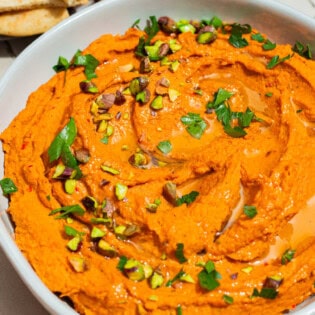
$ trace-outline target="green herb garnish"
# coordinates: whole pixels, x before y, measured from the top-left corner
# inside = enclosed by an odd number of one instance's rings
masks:
[[[157,146],[157,147],[162,153],[167,154],[172,150],[172,145],[170,141],[168,140],[164,140],[166,141],[161,141]]]
[[[243,129],[249,127],[250,123],[255,120],[258,121],[263,121],[257,117],[248,107],[245,112],[235,112],[231,111],[230,107],[225,102],[234,94],[224,89],[220,88],[217,91],[214,96],[214,100],[206,105],[207,110],[214,110],[217,116],[218,121],[222,123],[225,133],[233,137],[243,137],[248,133]],[[233,120],[237,120],[238,124],[237,126],[231,126]]]
[[[200,114],[189,112],[186,116],[182,116],[181,118],[181,122],[185,125],[186,125],[186,129],[189,134],[195,138],[200,139],[205,130],[207,126],[206,122],[200,117]]]
[[[233,46],[237,48],[242,48],[248,46],[248,42],[244,37],[243,39],[243,34],[247,34],[251,33],[252,29],[250,25],[248,24],[243,24],[235,23],[231,25],[231,34],[229,38],[229,43]]]
[[[177,306],[176,310],[176,314],[179,315],[183,315],[182,307],[180,305],[178,306]]]
[[[193,191],[189,193],[185,195],[184,195],[181,197],[176,199],[176,205],[179,206],[185,203],[188,205],[194,201],[195,201],[195,200],[199,194],[199,192],[195,191]]]
[[[93,56],[90,54],[84,55],[83,56],[81,51],[79,50],[78,49],[74,56],[72,61],[70,62],[64,57],[63,56],[59,56],[57,64],[53,66],[53,70],[56,72],[67,71],[70,67],[75,66],[73,67],[83,66],[85,69],[85,74],[88,80],[97,77],[95,71],[96,67],[99,65],[99,61]]]
[[[271,58],[271,59],[267,65],[267,69],[271,69],[278,65],[279,64],[291,58],[293,56],[289,54],[289,55],[286,56],[282,58],[279,57],[279,55],[277,55]]]
[[[277,290],[274,288],[265,288],[263,287],[259,293],[258,289],[254,288],[253,292],[251,296],[251,298],[256,297],[261,297],[267,299],[275,299],[278,294]]]
[[[84,66],[85,68],[85,74],[88,80],[90,80],[97,77],[95,70],[99,64],[99,62],[95,57],[90,54],[84,55],[81,54],[83,53],[79,50],[78,50],[75,55],[73,61],[74,66]]]
[[[175,255],[179,262],[182,264],[186,262],[187,262],[187,258],[184,255],[184,244],[182,243],[177,243],[177,247],[175,251]]]
[[[128,260],[127,257],[123,256],[122,255],[119,259],[119,261],[117,265],[117,269],[121,271],[125,270],[124,269],[124,265],[125,266]]]
[[[283,254],[281,258],[281,264],[284,265],[285,265],[291,261],[294,257],[296,250],[288,249],[283,253]]]
[[[76,170],[76,174],[75,179],[79,179],[82,175],[82,173],[78,165],[78,163],[70,148],[74,141],[77,134],[77,131],[74,119],[71,117],[68,123],[60,132],[55,138],[48,149],[49,163],[53,162],[57,160],[61,157],[62,160],[65,166],[67,166]]]
[[[298,53],[301,56],[307,59],[312,59],[312,52],[309,44],[306,45],[306,48],[301,42],[297,41],[296,42],[292,49],[293,51]]]
[[[254,218],[257,214],[257,210],[255,206],[245,205],[244,204],[243,210],[244,214],[249,218]]]
[[[203,265],[203,270],[199,272],[198,277],[200,286],[204,289],[208,290],[209,291],[213,290],[219,286],[220,284],[218,280],[219,279],[221,278],[221,275],[216,271],[215,266],[213,262],[209,260],[206,264]]]
[[[276,48],[276,43],[272,43],[268,38],[262,46],[264,50],[272,50]]]
[[[265,41],[265,39],[261,33],[256,33],[251,35],[251,39],[252,39],[256,41],[261,43]]]
[[[70,206],[64,206],[51,211],[49,214],[50,216],[55,214],[60,213],[60,215],[55,217],[57,219],[63,219],[68,218],[71,214],[75,214],[81,216],[83,216],[85,212],[85,210],[79,205],[72,205]]]
[[[232,297],[228,295],[224,294],[222,298],[223,298],[224,302],[227,304],[233,304],[234,300],[233,297]]]
[[[272,97],[273,95],[273,93],[272,92],[269,92],[265,93],[265,96],[268,97]]]
[[[12,193],[17,192],[18,190],[13,181],[9,178],[2,178],[4,179],[0,180],[0,186],[4,195],[8,195]]]
[[[147,35],[146,39],[145,37],[141,37],[137,46],[135,52],[136,55],[142,57],[146,55],[145,48],[145,46],[149,46],[153,37],[158,33],[159,29],[159,25],[157,20],[155,16],[149,16],[150,20],[147,21],[147,25],[144,29]]]

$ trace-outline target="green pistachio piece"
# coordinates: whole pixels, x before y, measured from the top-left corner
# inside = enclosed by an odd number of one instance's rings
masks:
[[[74,236],[67,244],[67,248],[71,251],[77,251],[81,242],[81,238],[80,234],[78,234]]]
[[[75,190],[77,181],[74,179],[67,179],[65,182],[65,190],[67,194],[73,194]]]
[[[101,169],[105,172],[109,173],[113,175],[117,175],[120,174],[120,171],[109,166],[105,165],[101,165]]]
[[[120,183],[117,183],[115,187],[115,194],[118,200],[123,200],[126,196],[128,189],[129,188],[125,185]]]
[[[141,281],[145,279],[145,274],[143,266],[139,261],[132,259],[128,259],[126,263],[123,268],[124,273],[130,280],[135,281]]]
[[[93,227],[91,233],[91,237],[92,239],[96,239],[101,238],[106,235],[106,231],[104,231],[96,227]]]
[[[79,256],[72,256],[74,257],[69,257],[68,260],[70,264],[74,270],[74,271],[79,272],[77,273],[84,272],[86,269],[86,262],[84,258]]]
[[[163,97],[161,95],[157,95],[159,96],[156,96],[153,100],[150,105],[151,108],[155,110],[159,110],[163,108]]]
[[[97,244],[97,251],[102,255],[109,257],[114,257],[118,254],[117,253],[116,249],[107,242],[105,240],[101,239]]]
[[[162,286],[162,285],[164,281],[164,277],[160,274],[156,272],[153,272],[153,274],[151,278],[150,279],[150,285],[152,289],[155,289],[161,286]]]

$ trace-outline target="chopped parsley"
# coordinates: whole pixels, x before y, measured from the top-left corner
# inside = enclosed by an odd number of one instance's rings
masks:
[[[271,288],[263,287],[260,292],[257,288],[254,288],[253,292],[251,296],[251,298],[256,297],[261,297],[267,299],[275,299],[278,294],[278,292],[275,288]]]
[[[289,54],[289,55],[286,56],[282,58],[279,57],[279,55],[276,55],[272,57],[270,61],[269,61],[267,65],[267,69],[271,69],[278,65],[279,64],[291,58],[293,56]]]
[[[306,48],[301,42],[297,41],[296,42],[292,49],[293,51],[298,53],[301,56],[307,59],[312,59],[312,52],[308,43],[306,46]]]
[[[262,46],[264,50],[272,50],[276,48],[276,43],[272,43],[268,38]]]
[[[99,61],[92,55],[91,54],[83,55],[81,50],[77,50],[77,51],[74,56],[72,61],[70,62],[64,57],[63,56],[59,56],[57,64],[53,66],[53,70],[56,72],[66,71],[67,70],[72,66],[76,67],[81,66],[82,66],[86,69],[84,71],[87,79],[89,80],[93,78],[97,77],[95,70],[99,64]]]
[[[164,140],[166,141],[161,141],[157,146],[157,147],[162,153],[167,154],[172,150],[172,145],[170,141],[168,140]]]
[[[187,194],[182,196],[182,197],[176,199],[176,205],[179,206],[185,203],[188,205],[194,201],[195,201],[195,200],[199,194],[199,192],[195,191],[191,191],[191,192]]]
[[[227,304],[233,304],[234,300],[233,297],[232,297],[228,295],[224,294],[222,298],[223,298],[223,301]]]
[[[17,192],[18,190],[13,181],[9,178],[2,178],[4,179],[0,180],[0,186],[4,195],[8,195],[12,193]]]
[[[256,41],[261,43],[265,41],[265,39],[261,33],[256,33],[251,35],[251,39],[252,39]]]
[[[180,305],[178,306],[177,306],[176,310],[176,314],[179,315],[183,315],[182,307]]]
[[[116,268],[121,271],[125,270],[124,269],[125,264],[126,265],[128,259],[126,258],[128,257],[122,256],[119,258],[119,261]]]
[[[209,291],[213,290],[219,286],[220,284],[218,280],[219,279],[221,278],[221,275],[216,271],[214,263],[210,260],[208,262],[203,265],[203,270],[199,272],[198,277],[199,283],[202,288]]]
[[[77,134],[77,131],[74,119],[70,118],[69,122],[67,124],[57,135],[53,141],[48,149],[49,162],[53,162],[60,158],[63,162],[65,166],[67,166],[76,170],[76,174],[75,178],[78,179],[83,175],[78,165],[78,163],[70,148],[74,141]]]
[[[243,36],[243,34],[247,34],[251,33],[252,29],[250,25],[248,24],[243,24],[235,23],[231,25],[231,34],[229,38],[229,42],[233,47],[238,48],[242,48],[248,46],[248,41]]]
[[[233,93],[221,88],[220,87],[214,96],[214,101],[208,102],[206,106],[208,111],[214,110],[217,116],[218,121],[220,121],[223,126],[225,133],[233,137],[243,137],[248,133],[243,129],[248,127],[252,121],[263,121],[257,117],[248,107],[245,112],[235,112],[231,111],[230,107],[225,103],[233,94]],[[238,125],[234,126],[230,125],[237,119]]]
[[[187,115],[181,117],[181,121],[186,127],[187,132],[193,137],[197,139],[200,139],[204,132],[207,126],[206,122],[201,118],[200,114],[194,113],[189,112]]]
[[[166,283],[166,287],[169,287],[173,285],[173,283],[181,279],[181,277],[183,277],[186,273],[182,270],[181,270],[174,276],[175,277],[171,279]]]
[[[177,247],[175,251],[175,255],[178,261],[182,264],[186,262],[187,262],[187,258],[184,255],[184,244],[182,243],[177,243]]]
[[[59,215],[54,218],[58,219],[64,219],[68,218],[71,214],[75,214],[81,216],[83,216],[85,212],[85,210],[79,205],[72,205],[70,206],[64,206],[51,211],[49,214],[50,216],[55,214],[60,213]]]
[[[255,206],[245,205],[244,204],[243,210],[244,214],[249,218],[254,218],[257,214],[257,210]]]

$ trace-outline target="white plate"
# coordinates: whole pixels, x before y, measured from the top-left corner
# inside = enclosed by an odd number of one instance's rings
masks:
[[[75,14],[40,37],[24,51],[19,56],[5,74],[0,82],[0,132],[6,128],[12,120],[25,105],[29,94],[46,81],[54,74],[52,67],[56,62],[59,55],[71,58],[76,50],[85,48],[89,43],[104,33],[122,33],[140,17],[143,26],[147,18],[152,15],[158,16],[167,15],[177,20],[181,18],[210,18],[214,15],[231,22],[247,23],[267,34],[268,38],[279,43],[293,43],[298,40],[304,43],[310,43],[313,51],[315,47],[315,20],[308,17],[288,7],[271,0],[239,0],[235,1],[227,0],[158,0],[104,0]],[[23,281],[48,311],[53,314],[74,315],[76,312],[50,292],[36,275],[15,244],[11,235],[13,230],[5,210],[7,206],[7,200],[0,195],[0,245]],[[315,314],[315,303],[310,298],[302,310],[296,310],[294,314]],[[3,178],[3,155],[0,144],[0,178]]]

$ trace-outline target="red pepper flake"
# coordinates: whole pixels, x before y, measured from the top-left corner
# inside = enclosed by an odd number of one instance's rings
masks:
[[[29,186],[28,190],[30,191],[28,192],[32,192],[33,188],[32,190],[32,186]]]
[[[296,304],[294,304],[290,307],[293,309],[297,308],[296,307]]]
[[[28,143],[29,142],[23,142],[21,148],[21,150],[24,150],[26,147]]]
[[[28,165],[29,168],[33,167],[33,165]]]

